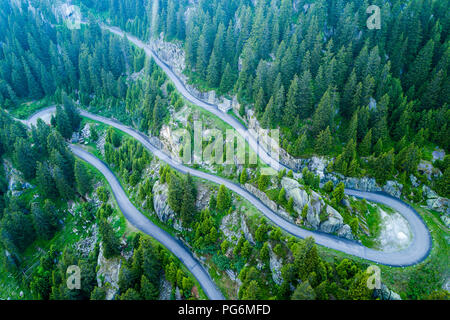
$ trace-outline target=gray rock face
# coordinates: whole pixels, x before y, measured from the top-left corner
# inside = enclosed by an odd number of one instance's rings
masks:
[[[175,218],[175,213],[170,207],[168,203],[168,188],[167,184],[161,185],[159,181],[156,181],[153,187],[153,192],[154,196],[153,199],[153,203],[155,212],[160,220],[161,221],[166,223],[170,219]]]
[[[242,233],[247,241],[248,240],[251,244],[255,244],[253,237],[249,230],[244,216],[235,211],[230,214],[223,217],[220,228],[226,239],[231,243],[236,244],[241,236]]]
[[[352,231],[349,225],[345,224],[337,231],[337,235],[340,237],[345,238],[350,240],[354,240],[354,238],[352,232]]]
[[[308,165],[309,170],[318,174],[321,179],[324,178],[325,174],[325,170],[328,165],[329,161],[323,157],[318,157],[314,156],[310,159],[310,163]]]
[[[322,208],[322,204],[320,200],[314,200],[309,203],[308,213],[307,214],[306,220],[307,225],[308,225],[315,229],[318,229],[320,224],[320,215]],[[302,211],[296,211],[299,213]]]
[[[439,197],[436,192],[435,192],[428,187],[429,186],[424,185],[422,188],[423,196],[427,199],[435,199]]]
[[[106,300],[112,300],[119,290],[119,285],[118,283],[120,270],[122,261],[120,257],[110,258],[112,259],[106,259],[103,254],[103,248],[101,243],[97,263],[99,267],[97,274],[97,283],[98,287],[105,287],[106,293]]]
[[[270,269],[272,272],[272,278],[274,282],[278,285],[281,285],[283,281],[283,278],[281,273],[282,263],[283,262],[282,258],[277,257],[275,253],[273,252],[271,247],[269,248],[270,258]]]
[[[160,59],[170,66],[176,75],[182,79],[186,81],[186,77],[183,74],[186,65],[185,62],[185,55],[184,51],[180,42],[167,42],[165,41],[162,33],[159,38],[151,40],[150,45],[153,51],[157,54]]]
[[[196,204],[197,210],[201,211],[209,206],[209,202],[211,193],[209,189],[206,185],[200,184],[199,184],[197,188],[197,193]]]
[[[420,185],[417,178],[413,175],[411,173],[410,178],[410,180],[413,187],[418,187]]]
[[[310,196],[297,181],[287,177],[283,177],[281,184],[286,192],[286,199],[293,198],[294,204],[294,209],[300,214],[304,206],[308,203],[308,210],[305,223],[312,228],[318,230],[328,233],[333,233],[338,235],[338,236],[353,240],[353,236],[350,227],[343,223],[343,219],[339,212],[332,207],[325,204],[324,200],[316,192],[312,191]],[[327,218],[325,221],[321,221],[320,216],[322,210],[326,210]]]
[[[328,215],[328,219],[322,223],[320,225],[320,230],[327,233],[336,233],[343,225],[343,219],[341,215],[333,208],[330,206],[326,206],[326,211]]]
[[[303,159],[298,159],[294,158],[290,155],[274,141],[269,137],[268,131],[263,129],[259,123],[252,109],[248,108],[246,111],[246,119],[243,119],[246,125],[249,129],[249,133],[258,141],[260,145],[264,150],[270,154],[272,150],[276,152],[280,162],[297,171],[300,172],[302,168],[305,164]]]
[[[246,189],[257,197],[267,206],[272,210],[276,212],[278,211],[278,206],[274,201],[270,200],[268,196],[263,192],[257,188],[252,185],[248,183],[247,183],[244,185],[245,189]]]
[[[237,229],[236,226],[239,226],[240,217],[236,211],[234,211],[234,212],[230,214],[223,217],[220,229],[228,242],[236,244],[240,236],[240,230]]]
[[[75,247],[80,254],[84,257],[88,257],[89,253],[93,251],[95,249],[96,239],[97,241],[98,229],[96,224],[92,226],[92,235],[88,237],[82,239],[78,242],[75,245]]]
[[[450,214],[450,203],[449,199],[440,197],[436,198],[428,199],[426,202],[428,208],[434,210],[438,212],[445,213],[448,215]]]
[[[445,156],[445,151],[442,149],[438,149],[434,151],[433,152],[432,154],[433,160],[431,161],[435,162],[433,161],[439,160],[443,160]]]
[[[336,184],[342,181],[347,188],[360,190],[367,191],[380,191],[382,190],[377,184],[374,178],[370,178],[366,177],[360,179],[356,178],[343,178],[343,176],[340,180],[339,178],[334,179],[330,179]]]
[[[447,215],[443,215],[442,214],[441,219],[444,223],[447,228],[450,228],[450,217]]]
[[[161,277],[160,284],[160,294],[158,300],[170,300],[171,298],[172,285],[171,284],[165,277]]]
[[[445,213],[446,215],[450,215],[450,200],[446,198],[442,197],[441,197],[427,186],[423,185],[425,186],[422,187],[423,195],[427,200],[426,199],[427,208],[434,210],[438,212]]]
[[[220,97],[216,95],[215,91],[202,92],[188,83],[188,79],[183,73],[186,66],[185,61],[185,53],[180,42],[168,42],[164,41],[162,33],[159,38],[151,40],[150,45],[152,49],[163,62],[170,66],[173,71],[183,83],[189,92],[194,96],[209,103],[217,105],[220,110],[225,113],[232,109],[239,110],[239,104],[236,98],[231,99],[231,100],[224,97]]]
[[[301,210],[309,201],[309,196],[300,184],[299,182],[293,179],[287,177],[283,177],[281,183],[282,187],[285,189],[286,193],[286,197],[288,200],[291,196],[292,197],[294,202],[294,206]]]
[[[403,185],[397,182],[393,181],[387,181],[385,186],[383,186],[383,191],[395,197],[400,198],[401,196],[401,191],[403,187]]]
[[[250,243],[254,245],[255,243],[254,239],[253,239],[252,235],[249,230],[247,224],[245,220],[245,217],[241,217],[241,229],[244,235],[244,236]]]
[[[442,175],[441,171],[438,169],[433,167],[433,164],[430,162],[425,160],[421,160],[417,168],[418,171],[423,174],[427,177],[427,179],[431,181],[433,177],[439,176]]]
[[[402,300],[400,296],[396,293],[388,288],[385,284],[382,283],[380,289],[375,289],[374,292],[374,297],[383,300]]]

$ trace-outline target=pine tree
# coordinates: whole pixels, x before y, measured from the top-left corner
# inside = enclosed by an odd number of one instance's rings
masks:
[[[30,143],[26,140],[22,138],[18,138],[14,145],[14,153],[13,157],[18,168],[23,174],[26,179],[30,179],[35,176],[36,168],[36,156],[34,152]]]
[[[359,151],[361,156],[368,156],[371,154],[372,150],[372,129],[370,129],[367,133],[366,135],[359,146]]]
[[[300,94],[299,89],[299,79],[297,75],[296,74],[294,78],[291,82],[288,92],[285,111],[283,121],[286,125],[292,125],[294,122],[299,113],[299,99],[300,101],[299,94]]]
[[[57,191],[55,186],[55,182],[53,179],[49,166],[47,162],[42,163],[38,162],[37,164],[36,177],[41,194],[46,198],[56,199],[57,195]]]
[[[313,112],[313,107],[314,97],[313,92],[312,77],[310,72],[307,68],[302,75],[299,81],[299,98],[298,102],[299,108],[299,115],[301,119],[309,118]]]
[[[256,97],[255,100],[255,113],[256,111],[257,115],[262,114],[265,110],[266,103],[265,99],[264,90],[262,87],[260,87]]]
[[[104,219],[102,219],[99,226],[100,233],[102,240],[103,245],[104,255],[106,259],[109,259],[120,254],[120,240],[119,240],[110,224]]]
[[[58,131],[65,139],[69,139],[72,137],[73,129],[71,122],[65,110],[58,106],[57,105],[55,118],[56,120],[56,127]]]
[[[261,125],[265,128],[272,128],[275,124],[276,119],[277,117],[276,113],[276,109],[274,105],[274,100],[272,95],[265,109],[264,114],[261,121]]]
[[[64,93],[63,94],[62,98],[63,100],[65,114],[67,115],[72,129],[72,131],[74,131],[78,130],[81,122],[81,118],[79,112],[76,107],[72,100]]]
[[[240,184],[244,185],[247,181],[247,171],[245,167],[244,167],[242,171],[241,170],[240,179]]]
[[[269,243],[265,242],[262,247],[259,254],[260,258],[263,262],[267,262],[268,259],[269,261],[270,255],[268,244]]]
[[[196,70],[200,75],[205,76],[206,76],[206,71],[208,64],[208,46],[207,41],[204,35],[202,33],[198,41],[197,53],[196,55],[197,59],[196,66]]]
[[[406,76],[405,80],[406,88],[409,88],[413,86],[417,88],[421,87],[425,83],[431,68],[431,65],[433,56],[433,52],[435,44],[431,38],[424,47],[420,51],[415,60],[412,64]]]
[[[333,122],[334,114],[333,110],[335,107],[337,102],[336,95],[330,87],[322,97],[314,114],[313,119],[312,125],[311,129],[314,135],[316,135],[320,132],[328,127],[333,127]]]
[[[411,145],[402,149],[398,154],[395,160],[395,164],[396,168],[400,171],[405,171],[409,175],[414,174],[416,170],[421,158],[421,154],[420,150],[413,142]]]
[[[286,198],[286,192],[284,188],[282,188],[279,193],[278,195],[278,199],[277,199],[279,203],[284,204],[286,201],[285,196]]]
[[[332,194],[334,200],[335,198],[336,203],[340,203],[343,199],[345,194],[344,191],[345,190],[345,186],[343,182],[340,182],[333,191]]]
[[[195,202],[195,198],[194,187],[191,176],[188,174],[184,185],[182,202],[180,211],[182,220],[186,225],[190,225],[192,222],[196,211]]]
[[[315,149],[317,153],[321,155],[325,155],[331,150],[332,142],[332,138],[329,126],[327,126],[327,128],[319,133],[316,140],[316,145]]]
[[[84,164],[79,161],[76,161],[74,166],[75,176],[76,186],[79,193],[83,196],[90,193],[92,191],[91,178]]]
[[[292,295],[291,300],[314,300],[316,296],[316,295],[309,282],[310,281],[305,281],[298,285],[293,294]]]
[[[56,186],[57,189],[59,194],[64,200],[68,200],[72,198],[73,194],[73,190],[72,188],[66,179],[63,172],[60,167],[56,166],[54,169],[53,175]]]
[[[221,79],[220,84],[219,92],[224,94],[229,92],[233,87],[234,83],[234,77],[233,72],[229,63],[227,63],[223,74]]]
[[[223,212],[229,209],[231,205],[231,200],[230,195],[229,195],[227,190],[224,185],[220,185],[217,197],[217,208],[218,210]]]
[[[211,55],[207,69],[207,76],[206,78],[209,86],[213,88],[217,88],[219,86],[221,78],[220,79],[221,69],[221,61],[219,61],[219,59],[215,50],[213,50]]]
[[[382,153],[384,149],[383,145],[383,141],[380,137],[375,145],[373,150],[376,156],[382,155],[380,154]]]
[[[32,203],[32,214],[34,219],[36,232],[42,239],[46,240],[50,240],[53,236],[57,229],[57,221],[55,216],[50,212],[45,211],[41,209],[38,203]]]
[[[294,201],[292,197],[289,197],[289,199],[287,205],[287,209],[290,214],[293,215],[295,214],[294,205]]]
[[[0,228],[6,236],[7,242],[9,245],[9,242],[18,249],[19,252],[23,252],[36,238],[36,232],[33,225],[32,219],[30,215],[26,215],[21,212],[12,212],[6,211],[3,217],[0,221]],[[11,249],[15,249],[13,246]]]

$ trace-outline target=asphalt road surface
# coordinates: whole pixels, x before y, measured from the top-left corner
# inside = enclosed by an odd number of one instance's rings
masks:
[[[172,158],[150,142],[148,137],[132,128],[111,119],[92,114],[80,109],[80,115],[114,127],[126,133],[142,143],[144,147],[161,160],[176,170],[185,174],[189,173],[194,176],[210,181],[217,184],[222,184],[248,201],[264,214],[273,223],[294,236],[301,238],[312,236],[317,244],[381,264],[393,266],[406,266],[415,264],[422,261],[428,254],[431,248],[431,237],[425,224],[417,212],[403,201],[381,193],[360,191],[356,190],[346,189],[345,194],[387,205],[400,213],[408,221],[412,236],[411,244],[406,248],[395,252],[385,252],[368,248],[356,242],[318,231],[312,231],[301,228],[279,216],[251,193],[237,184],[224,178],[187,167]],[[55,106],[37,112],[38,117],[43,117],[47,114],[55,112]],[[35,121],[35,114],[27,122]]]

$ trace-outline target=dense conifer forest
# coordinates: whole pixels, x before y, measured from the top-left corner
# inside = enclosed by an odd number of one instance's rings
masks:
[[[101,159],[119,180],[132,204],[147,218],[185,246],[200,261],[226,299],[347,300],[382,299],[393,287],[402,299],[448,299],[448,237],[447,212],[439,212],[426,206],[427,194],[447,202],[450,194],[450,13],[447,1],[419,0],[378,0],[373,3],[381,8],[381,30],[366,28],[368,0],[74,0],[70,3],[80,7],[84,19],[79,29],[67,28],[51,1],[21,1],[3,0],[0,5],[0,299],[85,300],[105,300],[205,299],[199,280],[168,249],[127,222],[105,179],[94,167],[75,157],[69,146],[74,143]],[[229,113],[245,123],[253,112],[262,128],[280,129],[281,147],[294,158],[309,159],[316,157],[330,160],[325,171],[342,177],[373,178],[380,187],[391,181],[402,184],[401,198],[416,209],[430,230],[434,245],[429,258],[415,266],[397,269],[382,265],[384,293],[367,287],[369,261],[316,245],[314,238],[298,239],[268,221],[253,205],[225,187],[178,172],[152,154],[140,141],[110,126],[81,115],[83,109],[129,126],[152,139],[175,123],[192,134],[193,118],[199,118],[198,110],[184,99],[161,68],[143,50],[101,26],[115,26],[147,42],[156,38],[179,45],[184,51],[188,83],[203,91],[211,91],[240,103],[240,109]],[[320,224],[328,219],[328,207],[336,211],[349,229],[350,239],[366,245],[381,233],[383,206],[346,196],[344,183],[321,183],[321,176],[305,167],[297,173],[284,170],[274,177],[262,175],[260,165],[233,167],[228,176],[216,167],[190,166],[223,177],[269,201],[299,227],[314,230],[308,223],[309,206],[323,201],[318,217]],[[310,202],[299,209],[282,184],[283,179],[297,184]],[[26,119],[41,105],[57,107],[47,123],[41,119],[29,127]],[[67,267],[80,266],[82,279],[81,290],[71,290],[67,285]],[[185,109],[191,110],[183,126],[172,116]],[[430,177],[417,169],[424,160],[434,169]],[[432,152],[438,150],[446,155],[435,161]]]

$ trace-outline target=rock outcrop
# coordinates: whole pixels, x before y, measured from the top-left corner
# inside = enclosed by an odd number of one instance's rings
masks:
[[[375,298],[378,298],[382,300],[402,300],[400,296],[396,293],[388,288],[385,284],[382,283],[380,289],[375,289],[373,294]]]
[[[434,177],[438,177],[442,175],[442,173],[438,168],[434,168],[433,164],[430,162],[425,160],[421,160],[417,168],[417,169],[420,173],[425,175],[430,182]]]
[[[283,265],[283,261],[281,257],[277,257],[277,256],[273,251],[271,247],[269,246],[270,259],[269,266],[270,264],[270,269],[272,272],[272,278],[275,283],[280,286],[282,284],[283,280],[281,269]]]
[[[168,42],[164,41],[162,33],[159,38],[151,40],[150,45],[152,49],[161,60],[169,66],[191,94],[197,98],[208,102],[209,103],[217,105],[220,110],[225,113],[232,109],[236,109],[239,110],[239,104],[236,98],[228,99],[224,97],[220,97],[216,95],[215,91],[201,92],[193,86],[188,83],[188,79],[183,73],[186,66],[185,61],[185,53],[180,42]]]
[[[115,257],[110,259],[106,259],[103,254],[103,247],[101,242],[97,263],[98,265],[97,280],[97,284],[99,288],[104,287],[106,294],[106,300],[112,300],[119,290],[119,283],[118,285],[119,278],[119,274],[121,266],[122,261],[122,257]]]
[[[171,219],[175,219],[175,213],[170,207],[168,203],[168,184],[160,184],[159,180],[155,182],[153,189],[153,200],[154,210],[160,221],[166,223]]]
[[[294,204],[294,210],[300,215],[304,206],[308,204],[308,210],[305,223],[308,227],[328,233],[336,234],[341,237],[353,240],[354,239],[349,226],[343,223],[343,219],[339,212],[332,207],[326,204],[319,194],[312,190],[308,193],[298,181],[287,177],[283,177],[281,183],[286,192],[286,199],[293,198]]]
[[[442,197],[441,197],[427,186],[423,186],[422,188],[423,194],[426,200],[427,208],[434,210],[438,212],[443,213],[448,216],[450,215],[450,200],[446,198]]]
[[[270,200],[268,196],[263,192],[257,188],[252,185],[248,183],[247,182],[244,186],[247,190],[258,198],[268,207],[273,211],[276,212],[278,211],[278,206],[274,201]]]

